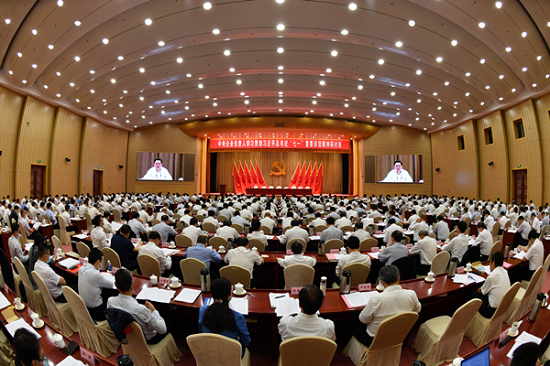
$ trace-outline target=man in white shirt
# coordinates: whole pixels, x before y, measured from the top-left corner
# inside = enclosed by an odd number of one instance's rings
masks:
[[[502,235],[504,231],[506,225],[509,220],[505,215],[505,212],[500,212],[499,214],[498,223],[500,226],[499,231],[499,235]]]
[[[162,166],[162,159],[158,158],[154,159],[154,164],[141,179],[144,180],[173,180],[172,176],[171,175],[167,169]]]
[[[535,230],[531,230],[528,235],[528,246],[518,246],[518,249],[521,250],[526,251],[525,257],[523,258],[523,262],[528,261],[528,266],[521,271],[519,275],[519,281],[523,280],[530,281],[532,276],[539,266],[542,266],[544,261],[544,248],[542,243],[539,239],[539,235]]]
[[[140,238],[142,234],[147,235],[149,231],[143,224],[142,222],[138,220],[140,215],[136,212],[132,212],[131,215],[132,218],[128,223],[131,229],[134,234],[135,238]]]
[[[247,269],[250,271],[252,282],[250,287],[254,287],[256,281],[258,280],[253,278],[253,271],[254,265],[260,265],[264,263],[263,259],[258,253],[247,248],[248,243],[248,239],[241,237],[235,241],[235,248],[228,251],[224,259],[224,262],[230,265],[238,265]]]
[[[208,214],[209,216],[203,219],[202,224],[209,223],[213,224],[216,228],[216,229],[220,226],[220,222],[213,216],[215,216],[215,212],[213,211],[209,211]]]
[[[272,234],[273,230],[273,229],[276,223],[274,219],[272,219],[270,215],[266,215],[265,217],[260,220],[261,225],[270,228],[270,231]]]
[[[19,225],[16,223],[11,226],[12,231],[12,235],[8,238],[8,245],[12,261],[13,261],[16,256],[22,263],[26,268],[28,264],[28,260],[29,256],[24,254],[22,247],[19,241],[19,235],[20,237],[19,229]],[[17,270],[14,264],[14,270],[18,271]]]
[[[536,213],[533,212],[531,215],[531,225],[533,229],[537,231],[537,233],[540,233],[541,223],[539,219],[537,217]]]
[[[154,230],[149,233],[149,240],[146,244],[141,246],[139,249],[138,255],[148,254],[155,258],[159,261],[161,272],[163,277],[169,277],[170,271],[172,265],[171,254],[167,256],[164,251],[158,246],[162,244],[162,240],[160,234]]]
[[[451,253],[451,257],[457,258],[459,263],[461,261],[463,256],[468,249],[468,239],[464,233],[467,229],[467,225],[465,221],[460,221],[457,226],[457,236],[454,238],[447,244],[442,247],[442,249]]]
[[[178,235],[176,231],[169,225],[169,216],[167,215],[162,215],[161,220],[161,222],[155,225],[152,229],[153,231],[157,231],[161,236],[162,242],[168,242],[177,235]]]
[[[369,348],[382,321],[392,316],[400,313],[413,311],[418,313],[421,309],[421,305],[415,292],[411,290],[405,290],[399,284],[400,277],[398,268],[392,265],[381,267],[379,274],[380,280],[380,284],[385,288],[382,293],[374,293],[365,307],[361,312],[359,316],[359,322],[350,322],[347,327],[348,332],[352,334],[357,340]]]
[[[90,234],[93,246],[94,247],[100,249],[100,250],[106,247],[110,246],[105,232],[103,228],[103,218],[99,215],[93,219],[94,228]]]
[[[56,302],[61,303],[65,303],[67,302],[62,292],[62,286],[66,285],[66,282],[64,278],[55,273],[48,263],[50,255],[50,248],[45,244],[39,244],[38,253],[38,259],[35,264],[34,269],[40,276],[46,285],[52,297]],[[54,262],[57,257],[57,252],[54,255]]]
[[[481,261],[487,261],[491,251],[493,243],[493,239],[492,234],[485,226],[485,222],[479,222],[477,226],[478,228],[478,235],[472,244],[472,246],[480,246]]]
[[[490,267],[491,272],[481,287],[476,291],[472,293],[472,297],[482,300],[482,303],[479,312],[484,318],[491,318],[499,305],[506,292],[510,287],[510,281],[507,270],[502,267],[504,259],[502,252],[496,252],[492,258]]]
[[[252,221],[251,226],[251,232],[247,235],[247,239],[257,239],[261,240],[267,247],[268,243],[267,237],[265,234],[262,230],[260,230],[261,225],[260,221],[256,219]]]
[[[352,236],[347,240],[346,239],[345,244],[348,254],[341,256],[336,267],[335,271],[336,279],[335,281],[339,284],[342,271],[345,266],[349,264],[356,263],[361,263],[371,267],[371,261],[369,256],[360,252],[360,240],[356,237]]]
[[[346,226],[351,226],[352,224],[351,220],[349,218],[348,219],[345,211],[341,211],[340,214],[340,218],[335,221],[335,225],[338,229],[339,228]]]
[[[288,255],[283,258],[278,258],[277,260],[279,265],[284,268],[296,264],[303,264],[312,267],[314,267],[316,263],[316,259],[310,256],[306,256],[303,254],[305,249],[301,242],[297,241],[293,241],[291,245],[291,250],[294,255]]]
[[[335,327],[333,321],[319,317],[316,313],[322,305],[324,296],[322,291],[317,287],[313,285],[307,285],[300,290],[299,296],[299,300],[301,311],[298,315],[294,316],[290,315],[284,316],[279,320],[278,330],[283,341],[296,337],[303,336],[316,336],[325,337],[335,341]]]
[[[381,182],[408,182],[412,183],[414,181],[408,172],[408,171],[402,168],[402,162],[398,160],[394,162],[394,167]]]
[[[403,235],[404,231],[402,227],[396,224],[394,219],[393,218],[388,221],[388,228],[385,230],[383,242],[387,244],[391,242],[391,236],[394,231],[400,231]]]
[[[524,216],[520,215],[517,220],[517,224],[518,224],[517,230],[515,234],[514,243],[515,246],[524,246],[528,245],[529,241],[529,234],[531,230],[531,227],[529,223],[525,220]]]
[[[425,228],[429,230],[429,226],[426,222],[427,218],[425,214],[421,214],[419,218],[414,223],[409,226],[409,230],[410,230],[414,232],[413,241],[415,242],[419,240],[419,236],[418,234],[420,229]]]
[[[190,225],[182,230],[181,234],[188,236],[192,241],[192,245],[196,245],[197,239],[199,235],[203,234],[203,232],[198,226],[198,222],[197,220],[194,216],[190,221]]]
[[[449,238],[449,227],[447,223],[445,221],[443,216],[439,215],[438,217],[437,215],[437,223],[434,228],[433,232],[436,234],[437,240],[443,241]]]
[[[495,223],[495,221],[488,210],[485,210],[484,213],[484,218],[483,222],[485,225],[487,230],[491,233],[492,233],[493,227]]]
[[[284,244],[291,241],[295,239],[299,239],[303,240],[307,244],[309,241],[309,234],[306,230],[301,228],[299,224],[298,220],[292,219],[291,224],[292,228],[287,230],[283,235],[279,237],[279,241],[283,244]]]
[[[113,276],[110,274],[103,274],[99,271],[101,266],[103,255],[101,251],[96,248],[91,248],[88,258],[88,264],[80,268],[78,272],[78,291],[84,302],[91,316],[94,321],[101,321],[106,320],[105,313],[106,305],[105,305],[101,296],[102,288],[113,289],[114,282],[114,278],[110,279],[105,276]]]
[[[316,212],[315,215],[315,219],[313,219],[310,223],[310,225],[315,227],[323,225],[325,226],[327,225],[326,221],[321,218],[322,216],[321,212]]]
[[[131,314],[140,325],[146,340],[149,345],[156,344],[162,340],[168,333],[166,323],[160,314],[150,302],[146,300],[145,305],[140,305],[133,296],[134,283],[131,272],[121,267],[115,274],[115,284],[120,293],[118,296],[109,298],[107,304],[107,308],[113,308],[125,311]]]
[[[359,239],[359,243],[360,243],[365,240],[371,238],[370,233],[363,229],[363,223],[360,221],[356,223],[355,226],[356,231],[351,233],[351,236],[357,237]]]
[[[419,254],[420,258],[420,265],[418,266],[417,273],[421,275],[427,275],[430,270],[433,259],[437,252],[437,241],[433,238],[429,237],[429,233],[427,228],[422,228],[419,232],[420,239],[409,251],[409,255],[414,255]]]
[[[231,227],[231,221],[228,219],[223,222],[223,226],[216,230],[216,232],[215,236],[218,237],[222,237],[228,241],[234,241],[240,238],[241,237],[237,230],[235,228]]]

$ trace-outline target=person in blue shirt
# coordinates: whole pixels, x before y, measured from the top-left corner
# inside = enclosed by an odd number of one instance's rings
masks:
[[[133,245],[130,239],[131,228],[128,224],[124,224],[120,229],[118,233],[111,239],[111,248],[118,254],[120,259],[121,265],[131,271],[139,268],[138,266],[136,257],[140,247],[145,243],[143,241],[136,246]]]
[[[199,311],[199,316],[198,325],[200,333],[216,333],[236,340],[240,342],[242,346],[242,355],[244,356],[247,347],[251,341],[244,316],[230,308],[229,303],[231,299],[231,284],[228,279],[220,277],[214,280],[211,285],[212,305],[204,304]]]
[[[199,260],[205,264],[208,270],[210,270],[210,262],[218,263],[222,263],[222,259],[219,253],[211,249],[207,248],[207,236],[203,235],[199,235],[197,241],[197,245],[189,247],[186,252],[184,256],[186,258],[193,258]]]

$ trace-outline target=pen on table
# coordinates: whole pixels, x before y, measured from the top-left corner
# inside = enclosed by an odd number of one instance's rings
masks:
[[[274,299],[282,298],[286,296],[284,295],[280,295],[278,296],[274,296]]]
[[[249,292],[247,292],[248,295],[254,297],[256,296],[254,295]]]

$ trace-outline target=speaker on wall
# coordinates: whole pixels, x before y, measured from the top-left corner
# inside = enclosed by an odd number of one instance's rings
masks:
[[[217,159],[217,153],[211,153],[210,156],[210,188],[209,192],[213,193],[214,192],[218,192],[218,188],[216,183]],[[230,182],[221,182],[227,184]]]

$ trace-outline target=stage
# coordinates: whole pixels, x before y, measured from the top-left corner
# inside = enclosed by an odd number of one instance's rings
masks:
[[[312,195],[312,188],[246,188],[246,194],[249,195],[257,195],[255,196],[264,195],[269,196],[274,195],[278,196],[283,195],[291,196],[293,195],[302,196],[306,195],[307,197]]]

